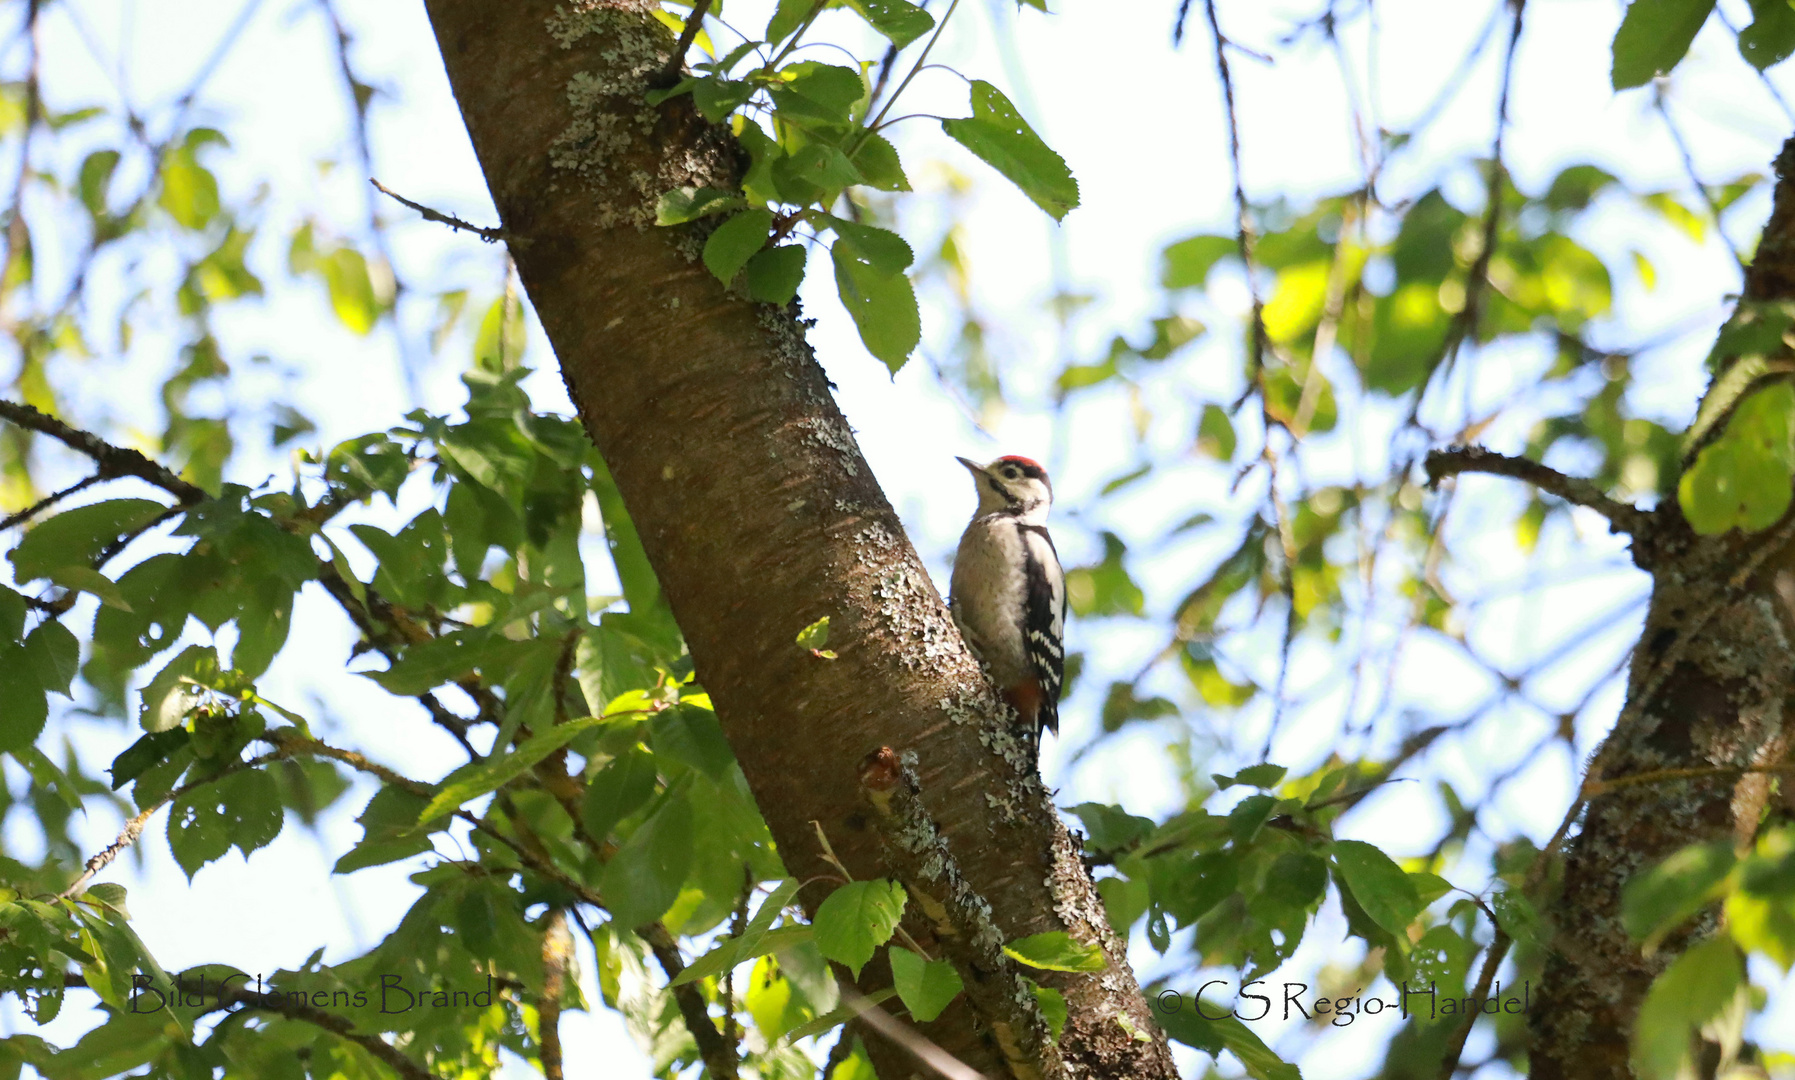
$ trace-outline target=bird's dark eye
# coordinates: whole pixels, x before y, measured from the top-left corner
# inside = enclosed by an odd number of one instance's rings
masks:
[[[1013,479],[1017,478],[1019,474],[1017,469],[1013,466],[1006,466],[1003,471],[1004,475],[1008,478]]]

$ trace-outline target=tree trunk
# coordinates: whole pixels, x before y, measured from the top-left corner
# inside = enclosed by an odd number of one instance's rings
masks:
[[[1753,838],[1770,788],[1769,775],[1736,770],[1780,764],[1789,753],[1784,704],[1795,699],[1795,522],[1790,516],[1764,533],[1698,537],[1684,521],[1673,497],[1667,497],[1634,540],[1635,559],[1654,576],[1645,630],[1632,658],[1626,707],[1592,763],[1584,791],[1592,793],[1580,832],[1568,846],[1562,891],[1546,912],[1553,931],[1538,1004],[1531,1017],[1534,1040],[1529,1056],[1534,1080],[1621,1080],[1632,1077],[1628,1046],[1636,1016],[1654,977],[1715,926],[1711,915],[1646,957],[1620,922],[1621,887],[1639,871],[1690,844]],[[1778,156],[1774,210],[1745,282],[1745,301],[1795,300],[1795,139]],[[1705,775],[1615,785],[1620,780],[1671,770],[1710,771]]]
[[[1058,928],[1105,947],[1112,967],[1104,975],[1050,976],[1071,1007],[1060,1053],[1078,1077],[1175,1078],[1173,1063],[1072,843],[859,450],[805,341],[797,311],[754,304],[723,289],[698,260],[702,236],[693,228],[652,225],[658,194],[679,185],[734,186],[741,159],[728,133],[699,119],[685,97],[652,109],[642,98],[673,42],[642,0],[427,0],[447,71],[519,268],[588,432],[605,457],[789,873],[803,879],[825,872],[812,822],[818,822],[855,878],[887,875],[856,771],[863,757],[883,746],[917,753],[921,796],[971,888],[986,899],[1003,940]],[[987,1075],[1016,1075],[964,998],[923,1033]],[[903,1050],[874,1039],[874,1064],[887,1080],[921,1071]],[[796,646],[796,633],[828,615],[835,661]],[[1135,1041],[1114,1018],[1125,1013],[1152,1041]],[[928,945],[930,925],[915,921],[911,929]],[[814,909],[820,889],[801,894]]]

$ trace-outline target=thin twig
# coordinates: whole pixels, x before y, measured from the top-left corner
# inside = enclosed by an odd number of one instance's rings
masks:
[[[1511,943],[1509,935],[1497,924],[1494,937],[1487,951],[1471,1001],[1479,1003],[1486,1000],[1496,971],[1505,957]],[[1474,1009],[1466,1014],[1449,1039],[1438,1075],[1439,1080],[1451,1080],[1457,1071],[1465,1042],[1481,1013]]]
[[[21,257],[28,244],[28,232],[23,216],[23,197],[31,169],[31,139],[42,114],[39,72],[40,62],[39,19],[41,0],[28,0],[23,31],[28,43],[28,56],[25,83],[25,113],[21,135],[20,161],[13,188],[8,221],[6,225],[4,258],[0,260],[0,284],[10,279],[15,261]]]
[[[1669,113],[1662,84],[1655,87],[1654,105],[1664,122],[1665,127],[1678,151],[1687,178],[1702,200],[1714,223],[1716,232],[1742,274],[1748,270],[1748,264],[1738,248],[1726,234],[1722,225],[1722,209],[1708,186],[1700,179],[1691,150]]]
[[[683,72],[685,57],[701,28],[703,19],[711,6],[713,0],[697,0],[691,11],[662,71],[662,78],[670,83],[678,80]]]
[[[1427,387],[1439,370],[1452,368],[1466,340],[1473,338],[1481,322],[1485,295],[1489,285],[1489,270],[1499,238],[1506,173],[1504,162],[1504,144],[1514,72],[1523,25],[1525,0],[1505,0],[1513,13],[1504,61],[1486,192],[1486,204],[1480,248],[1467,277],[1462,306],[1453,318],[1437,357],[1429,364],[1426,377],[1411,406],[1406,423],[1411,426],[1416,424]]]
[[[370,183],[378,190],[403,205],[417,212],[426,220],[445,224],[456,230],[469,232],[478,236],[486,243],[504,242],[511,243],[521,242],[503,228],[484,228],[410,200],[390,190],[371,176]]]
[[[1475,446],[1462,446],[1429,452],[1425,461],[1428,488],[1436,488],[1442,480],[1464,473],[1485,473],[1518,479],[1573,504],[1592,509],[1609,521],[1614,531],[1634,536],[1648,526],[1652,519],[1649,513],[1608,496],[1589,480],[1567,476],[1529,458],[1509,456]]]
[[[1264,303],[1254,276],[1254,236],[1249,207],[1244,191],[1242,172],[1240,130],[1231,71],[1226,54],[1227,41],[1220,27],[1214,0],[1205,0],[1206,15],[1212,31],[1215,58],[1222,89],[1228,125],[1230,160],[1237,219],[1237,246],[1242,259],[1252,305],[1253,324],[1249,347],[1249,365],[1243,398],[1260,384],[1267,337],[1263,316]]]
[[[46,496],[30,506],[0,520],[0,531],[4,531],[30,519],[64,499],[106,479],[102,474],[96,473],[66,488]]]
[[[333,32],[337,65],[350,100],[352,127],[360,167],[365,174],[373,175],[375,168],[368,113],[374,90],[356,76],[350,60],[351,37],[332,0],[318,0]],[[367,226],[375,251],[390,273],[392,284],[391,309],[396,310],[405,298],[406,286],[399,273],[386,230],[382,225],[376,206],[378,200],[369,195],[365,206]],[[422,363],[414,354],[412,344],[395,319],[393,325],[395,342],[408,394],[414,405],[423,403],[419,376]]]

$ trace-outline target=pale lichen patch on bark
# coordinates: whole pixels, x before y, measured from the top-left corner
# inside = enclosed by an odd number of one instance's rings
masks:
[[[645,100],[652,76],[666,66],[672,41],[668,31],[651,17],[654,6],[634,0],[580,0],[557,8],[545,27],[559,47],[570,50],[592,36],[602,45],[590,51],[591,66],[572,75],[563,91],[569,119],[548,150],[552,166],[588,180],[597,199],[597,224],[604,228],[628,224],[644,229],[653,226],[659,195],[678,186],[733,187],[735,179],[734,159],[723,139],[682,140],[647,154],[664,114]]]

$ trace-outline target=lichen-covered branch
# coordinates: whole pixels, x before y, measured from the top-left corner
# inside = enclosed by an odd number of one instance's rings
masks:
[[[1609,521],[1613,531],[1630,535],[1640,532],[1650,521],[1651,515],[1631,505],[1611,498],[1589,480],[1567,476],[1532,459],[1504,455],[1478,446],[1457,446],[1429,452],[1425,462],[1428,488],[1436,488],[1443,480],[1465,473],[1484,473],[1518,479],[1568,502],[1594,510]]]

